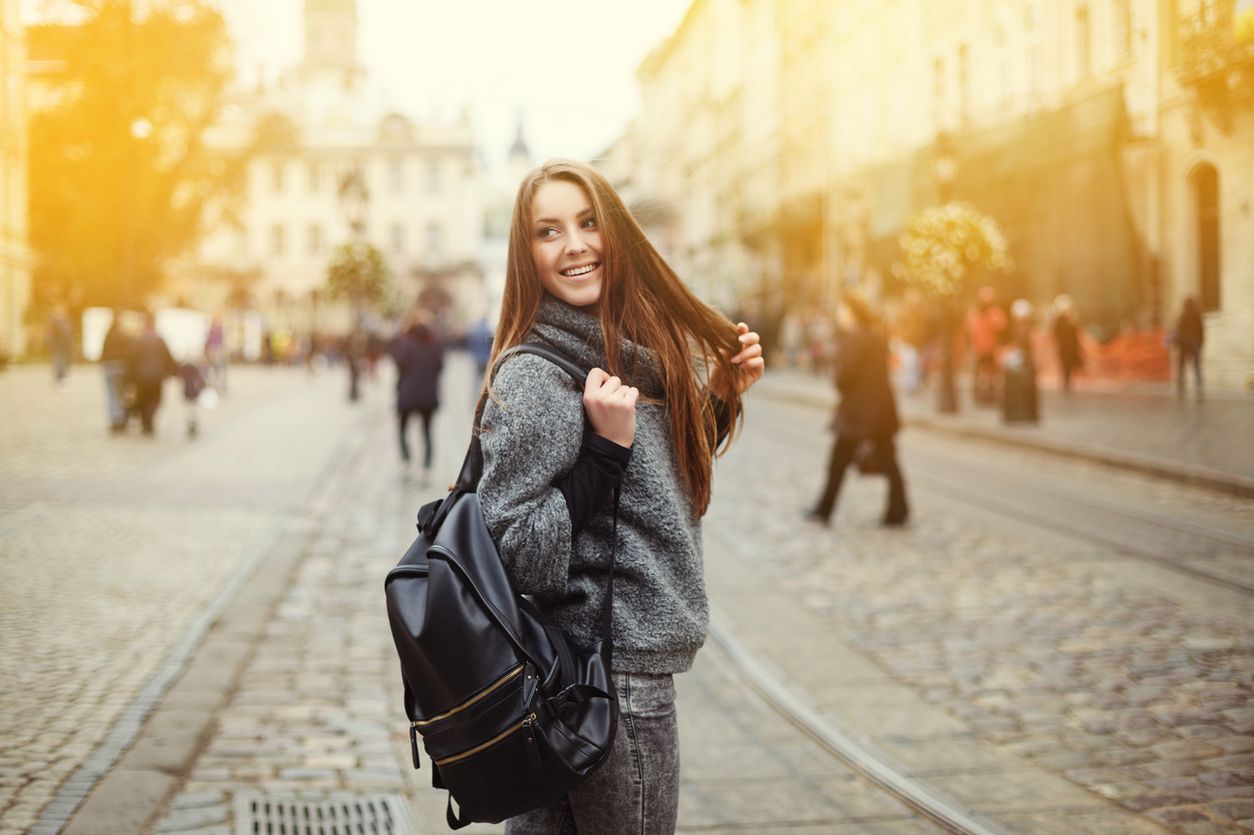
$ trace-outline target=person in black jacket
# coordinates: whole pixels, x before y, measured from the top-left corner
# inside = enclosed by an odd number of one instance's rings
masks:
[[[845,294],[839,309],[835,383],[840,394],[835,423],[837,437],[830,458],[826,483],[818,503],[806,514],[809,518],[826,526],[833,512],[846,469],[858,455],[863,469],[883,473],[889,480],[887,504],[882,520],[885,526],[901,526],[907,521],[908,511],[904,482],[896,457],[894,437],[900,426],[893,392],[888,378],[888,352],[885,340],[879,333],[877,318],[867,303],[855,294]]]
[[[150,313],[146,313],[143,333],[134,340],[128,362],[128,375],[135,387],[135,408],[140,414],[143,433],[151,436],[154,432],[154,417],[161,403],[164,380],[178,372],[178,366],[164,340],[155,330],[155,317]]]
[[[100,360],[105,380],[107,399],[107,409],[110,431],[116,434],[125,431],[128,414],[126,384],[127,386],[127,361],[132,349],[131,338],[121,324],[120,310],[114,310],[112,321],[103,341]]]
[[[1196,398],[1199,403],[1203,401],[1203,380],[1201,363],[1202,351],[1204,343],[1204,322],[1196,299],[1191,296],[1185,299],[1174,330],[1173,341],[1177,351],[1177,391],[1179,399],[1184,399],[1186,391],[1186,372],[1188,366],[1192,366],[1194,374]]]
[[[421,418],[424,444],[423,478],[428,476],[432,461],[431,420],[439,404],[439,379],[443,364],[443,351],[432,329],[426,324],[415,322],[393,341],[391,352],[397,368],[397,398],[398,432],[401,456],[406,465],[411,460],[407,436],[407,424],[411,415],[417,414]]]

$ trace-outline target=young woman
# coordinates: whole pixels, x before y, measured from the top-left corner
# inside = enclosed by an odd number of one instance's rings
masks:
[[[841,397],[835,419],[837,437],[831,453],[825,485],[817,504],[805,515],[819,524],[827,525],[833,513],[846,470],[854,460],[860,446],[869,441],[872,445],[874,465],[888,478],[889,490],[882,522],[886,527],[904,526],[909,515],[904,480],[897,462],[894,438],[900,426],[893,392],[888,375],[888,351],[886,343],[880,334],[878,318],[862,297],[849,293],[842,298],[837,314],[839,333],[836,356],[836,385]]]
[[[520,186],[514,209],[502,310],[482,401],[481,440],[485,463],[477,497],[517,591],[532,595],[548,618],[578,641],[594,641],[613,539],[611,493],[620,487],[613,615],[614,677],[622,713],[613,750],[607,760],[582,786],[554,805],[510,820],[508,833],[670,833],[676,824],[679,758],[672,675],[687,670],[705,638],[708,612],[702,565],[700,521],[710,502],[713,457],[741,415],[741,394],[764,373],[759,337],[744,324],[734,325],[694,296],[658,254],[607,180],[587,165],[554,160],[531,172]],[[562,370],[538,356],[517,353],[498,363],[500,352],[531,338],[553,346],[590,373],[581,394]]]

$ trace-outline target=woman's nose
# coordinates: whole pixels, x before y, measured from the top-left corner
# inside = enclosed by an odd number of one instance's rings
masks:
[[[578,231],[574,231],[569,234],[567,241],[567,252],[571,254],[581,253],[587,251],[587,246],[581,235]]]

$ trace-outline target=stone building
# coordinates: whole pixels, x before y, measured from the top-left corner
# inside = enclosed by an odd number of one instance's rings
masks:
[[[1016,270],[999,280],[1004,293],[1044,303],[1063,291],[1074,297],[1084,318],[1099,335],[1169,325],[1185,295],[1198,296],[1208,312],[1207,370],[1213,382],[1226,387],[1254,387],[1254,190],[1254,27],[1249,0],[945,0],[864,0],[838,4],[812,0],[694,0],[682,24],[639,67],[643,106],[632,142],[636,170],[652,172],[648,198],[674,208],[671,230],[677,265],[707,296],[734,295],[764,306],[828,306],[842,286],[861,285],[875,292],[893,292],[898,236],[914,213],[947,200],[966,200],[997,219],[1007,233]]]
[[[18,0],[0,0],[0,357],[14,357],[26,352],[27,342],[24,320],[31,293],[31,272],[27,218],[27,139],[25,98],[25,39]]]
[[[347,304],[325,298],[326,266],[335,246],[364,240],[379,248],[391,267],[400,310],[419,305],[438,313],[453,328],[484,308],[484,285],[479,259],[484,223],[482,175],[467,117],[448,124],[424,124],[385,107],[358,60],[355,0],[305,0],[305,59],[273,84],[240,96],[229,117],[215,128],[215,144],[224,154],[251,150],[244,198],[235,218],[221,217],[194,257],[179,265],[176,292],[187,303],[202,309],[246,308],[263,314],[266,327],[300,333],[310,330],[343,332],[353,325]]]

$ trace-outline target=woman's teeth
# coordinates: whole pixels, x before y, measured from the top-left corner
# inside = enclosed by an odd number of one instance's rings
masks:
[[[594,263],[575,268],[571,268],[560,271],[563,276],[570,277],[576,277],[587,274],[596,268],[600,264]]]

